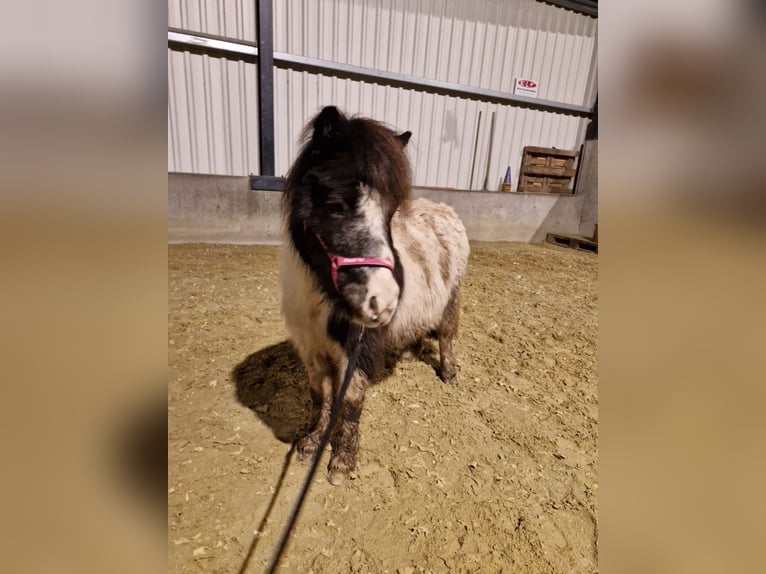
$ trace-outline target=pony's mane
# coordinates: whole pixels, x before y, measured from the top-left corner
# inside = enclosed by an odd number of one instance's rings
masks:
[[[307,124],[300,137],[302,147],[287,176],[285,190],[288,196],[303,185],[305,175],[313,168],[321,166],[328,179],[356,178],[376,190],[393,211],[397,208],[408,208],[411,192],[411,168],[404,149],[405,142],[400,139],[393,130],[383,123],[372,119],[356,116],[347,118],[340,113],[338,123],[332,126],[332,135],[325,137],[316,131],[323,128],[317,126],[319,115]]]

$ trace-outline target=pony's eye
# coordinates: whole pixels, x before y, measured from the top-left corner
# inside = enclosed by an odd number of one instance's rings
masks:
[[[341,214],[345,213],[346,208],[345,203],[341,200],[337,200],[333,201],[328,201],[326,204],[329,213],[334,214]]]

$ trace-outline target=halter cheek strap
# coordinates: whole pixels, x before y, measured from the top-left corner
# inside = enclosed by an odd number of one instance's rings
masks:
[[[393,272],[395,265],[393,261],[386,259],[382,259],[362,257],[347,257],[339,256],[329,251],[326,245],[319,235],[315,233],[316,238],[324,250],[330,262],[331,277],[336,290],[338,289],[337,282],[337,277],[339,269],[343,267],[371,266],[378,267],[383,267],[387,268]],[[306,225],[304,221],[304,231],[306,231]]]

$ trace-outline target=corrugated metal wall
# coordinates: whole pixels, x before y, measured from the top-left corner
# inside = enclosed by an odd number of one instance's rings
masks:
[[[254,0],[168,0],[168,23],[169,27],[198,32],[249,42],[256,42],[256,17]]]
[[[596,93],[596,19],[530,0],[280,0],[274,2],[274,33],[275,51],[510,93],[516,76],[539,82],[539,99],[592,107]],[[499,189],[507,165],[511,165],[515,189],[523,146],[530,145],[575,149],[582,143],[588,119],[573,116],[334,77],[302,71],[275,69],[275,104],[276,174],[285,174],[297,152],[297,138],[304,124],[323,106],[332,103],[349,113],[371,116],[414,134],[408,149],[413,164],[416,185],[480,190],[489,166],[489,189]],[[169,74],[171,101],[169,149],[169,170],[240,175],[257,172],[257,132],[236,138],[218,123],[233,114],[234,118],[247,117],[245,132],[257,127],[257,102],[253,99],[255,65],[240,63],[239,75],[254,80],[232,84],[232,64],[205,57],[172,52],[173,74]],[[202,3],[194,16],[188,9],[198,3],[171,0],[170,25],[213,33],[222,29],[221,4],[239,7],[234,13],[242,14],[241,2]],[[240,97],[224,97],[228,88],[252,98],[249,102]],[[495,113],[495,126],[492,150],[489,154],[490,122]],[[216,112],[219,98],[228,103],[228,112]],[[207,87],[211,81],[221,85],[221,94],[215,94]],[[235,30],[244,30],[237,18],[230,19]],[[245,154],[238,147],[240,141],[250,144]],[[197,138],[194,146],[185,140],[187,133]],[[225,156],[231,151],[238,159],[231,162]],[[186,106],[172,112],[173,105]]]
[[[246,175],[259,172],[259,134],[257,65],[250,63],[168,49],[168,171],[226,175]]]
[[[333,103],[349,113],[356,113],[385,121],[399,130],[411,130],[413,134],[408,150],[414,168],[414,184],[422,186],[452,187],[463,189],[480,189],[486,176],[489,148],[491,113],[495,112],[495,131],[490,168],[489,189],[498,189],[508,164],[512,166],[515,187],[523,147],[527,145],[577,149],[584,139],[587,119],[449,96],[429,94],[419,91],[377,85],[345,79],[338,80],[304,72],[277,69],[275,83],[277,148],[276,153],[276,174],[285,174],[297,152],[297,137],[302,127],[324,104]],[[292,134],[291,138],[279,137],[284,134]],[[478,130],[478,148],[474,157]]]
[[[274,45],[277,51],[436,80],[512,93],[514,77],[534,79],[540,83],[539,98],[567,103],[592,105],[595,98],[596,81],[590,74],[595,54],[596,19],[532,0],[280,0],[275,3]]]
[[[229,175],[246,175],[259,172],[259,139],[257,64],[168,49],[168,171]],[[255,0],[168,0],[168,23],[170,27],[251,42],[256,42]]]

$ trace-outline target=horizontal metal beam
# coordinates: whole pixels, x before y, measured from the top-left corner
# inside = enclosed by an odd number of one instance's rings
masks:
[[[174,47],[189,48],[203,51],[220,53],[223,55],[243,57],[244,55],[248,59],[257,59],[258,55],[258,48],[253,44],[211,35],[172,28],[168,28],[168,42],[169,46]]]
[[[597,0],[537,0],[540,2],[560,7],[595,18],[598,18],[598,4]]]
[[[474,99],[488,100],[520,106],[576,115],[590,116],[592,108],[559,102],[514,95],[509,93],[395,73],[279,52],[274,52],[274,66],[282,68],[293,68],[350,78],[369,81],[386,85],[405,87],[433,93],[441,93]]]
[[[284,188],[285,179],[282,177],[263,175],[249,175],[250,183],[250,190],[275,191],[282,191]]]
[[[486,100],[494,102],[570,115],[590,117],[593,111],[589,107],[548,100],[515,95],[511,93],[475,87],[384,71],[280,52],[273,52],[273,67],[291,69],[304,70],[316,73],[394,86],[479,100]],[[239,59],[257,59],[258,50],[254,45],[229,39],[225,39],[199,33],[169,28],[168,35],[169,46],[193,51],[216,52],[224,56]]]

